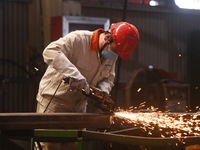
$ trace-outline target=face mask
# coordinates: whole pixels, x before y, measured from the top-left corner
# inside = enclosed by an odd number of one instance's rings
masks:
[[[106,59],[114,60],[119,56],[111,50],[110,49],[108,50],[103,50],[102,52],[102,56]]]

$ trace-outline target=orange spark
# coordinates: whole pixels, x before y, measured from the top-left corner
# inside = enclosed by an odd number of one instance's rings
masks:
[[[140,128],[149,133],[147,134],[152,136],[154,132],[158,132],[159,131],[161,135],[159,136],[164,137],[185,137],[191,135],[196,136],[200,136],[200,113],[163,113],[154,111],[155,109],[151,108],[153,111],[149,112],[137,112],[137,113],[132,110],[124,110],[120,109],[118,110],[114,113],[115,117],[122,118],[126,123],[131,124]]]

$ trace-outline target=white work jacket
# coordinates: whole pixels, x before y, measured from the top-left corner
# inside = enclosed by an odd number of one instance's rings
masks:
[[[51,104],[51,110],[58,106],[58,110],[53,111],[59,111],[59,107],[64,107],[67,111],[76,112],[82,112],[86,107],[87,103],[87,99],[83,96],[82,91],[69,91],[69,84],[64,82],[63,79],[67,77],[71,77],[77,79],[83,79],[85,78],[89,85],[95,86],[108,93],[110,92],[113,86],[115,75],[115,66],[116,60],[109,60],[107,59],[103,62],[101,62],[98,51],[94,51],[90,50],[91,39],[94,32],[82,30],[78,30],[73,32],[72,32],[61,38],[49,44],[45,49],[43,53],[44,60],[48,67],[45,73],[40,82],[38,91],[37,100],[41,105],[45,106],[49,105],[49,101]]]

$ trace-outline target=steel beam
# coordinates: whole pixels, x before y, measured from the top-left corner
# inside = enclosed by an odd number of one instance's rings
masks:
[[[108,128],[111,124],[111,118],[110,120],[111,115],[107,114],[103,114],[85,113],[0,113],[0,130],[13,130],[40,129],[80,129],[84,128],[101,129]]]

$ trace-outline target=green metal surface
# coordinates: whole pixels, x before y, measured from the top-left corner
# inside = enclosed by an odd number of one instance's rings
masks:
[[[52,141],[53,138],[57,140],[53,140],[54,141],[70,141],[75,139],[75,142],[77,142],[77,146],[78,146],[77,150],[86,150],[87,145],[86,142],[83,142],[81,137],[80,136],[80,132],[82,131],[78,130],[51,130],[47,129],[49,130],[43,129],[35,129],[33,133],[34,141]]]
[[[54,137],[61,138],[61,137],[63,138],[67,137],[65,138],[69,138],[73,137],[74,138],[78,137],[78,132],[80,131],[76,130],[49,130],[37,129],[39,130],[34,130],[34,137],[48,137],[46,138],[50,137]]]

